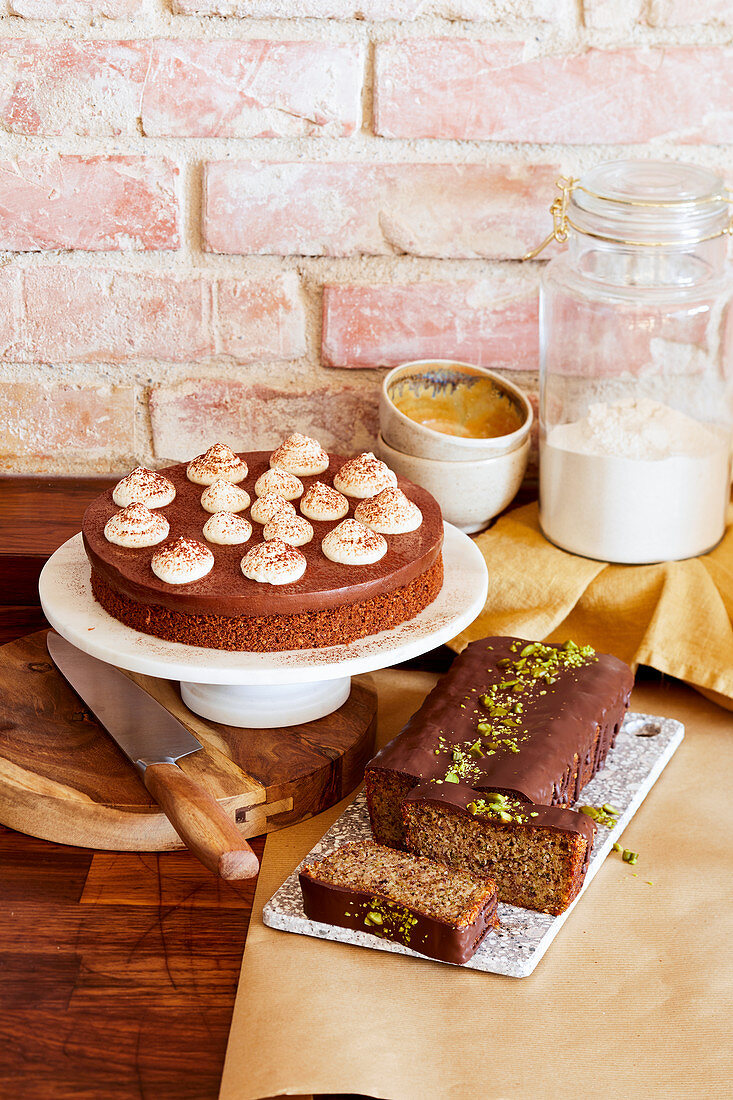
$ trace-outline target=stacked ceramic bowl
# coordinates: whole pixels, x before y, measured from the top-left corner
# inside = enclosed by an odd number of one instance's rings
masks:
[[[380,432],[378,446],[382,459],[397,473],[427,488],[439,501],[445,519],[467,533],[479,532],[512,501],[520,486],[527,466],[533,411],[525,393],[490,370],[450,360],[427,360],[406,363],[390,371],[384,379],[380,400]]]

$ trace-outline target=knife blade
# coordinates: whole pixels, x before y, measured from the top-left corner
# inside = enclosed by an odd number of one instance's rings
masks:
[[[232,820],[210,794],[179,767],[177,761],[204,747],[182,723],[140,687],[116,668],[81,651],[52,630],[47,635],[47,648],[55,666],[140,773],[147,790],[158,803],[187,847],[209,870],[228,880],[254,877],[260,868],[257,857]]]

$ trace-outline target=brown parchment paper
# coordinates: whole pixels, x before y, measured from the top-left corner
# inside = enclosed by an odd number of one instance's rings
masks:
[[[520,979],[496,976],[273,930],[262,925],[261,908],[347,804],[268,838],[243,962],[222,1083],[221,1100],[251,1100],[283,1094],[356,1093],[391,1100],[543,1100],[547,1098],[718,1098],[729,1094],[733,1064],[733,790],[733,717],[687,688],[674,682],[637,687],[631,709],[674,717],[686,724],[686,738],[623,835],[624,844],[641,853],[634,868],[615,855],[609,859],[531,977]],[[391,739],[436,679],[428,674],[389,670],[374,674],[380,697],[380,740]]]

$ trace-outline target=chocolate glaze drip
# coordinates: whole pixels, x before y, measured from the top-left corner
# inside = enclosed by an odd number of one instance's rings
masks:
[[[366,926],[365,918],[375,905],[384,906],[384,899],[369,893],[318,881],[305,871],[301,871],[299,877],[306,916],[311,920],[368,933],[403,944],[416,952],[438,960],[456,964],[463,964],[472,957],[484,936],[497,924],[497,897],[495,892],[487,901],[471,924],[461,928],[428,916],[413,908],[397,907],[402,911],[410,912],[415,921],[407,934],[384,925],[379,928]]]
[[[605,760],[627,708],[633,683],[632,671],[623,662],[608,654],[598,654],[596,659],[575,668],[560,668],[556,682],[542,687],[546,694],[535,692],[522,695],[521,729],[527,734],[518,744],[519,752],[504,750],[472,760],[477,774],[467,781],[474,792],[491,791],[514,795],[527,802],[548,806],[572,803]],[[480,697],[490,686],[504,682],[508,671],[496,662],[519,656],[511,645],[525,640],[508,637],[492,637],[469,644],[398,736],[372,759],[366,771],[388,770],[419,781],[443,779],[450,764],[452,747],[468,745],[478,739],[477,722],[493,722]],[[442,785],[432,784],[439,791]]]

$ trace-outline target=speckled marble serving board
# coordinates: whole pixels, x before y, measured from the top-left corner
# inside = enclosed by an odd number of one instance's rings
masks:
[[[603,769],[583,790],[579,804],[601,805],[606,801],[620,811],[617,825],[611,830],[599,825],[583,889],[570,907],[558,917],[504,904],[499,905],[500,928],[487,935],[471,960],[464,965],[468,968],[515,977],[526,977],[532,972],[580,900],[605,859],[683,739],[685,727],[676,720],[636,713],[628,713]],[[263,919],[266,924],[277,929],[409,956],[421,959],[426,958],[406,947],[369,934],[311,921],[304,914],[298,876],[299,866],[263,908]],[[342,844],[372,838],[365,797],[362,791],[303,862],[318,858]]]

